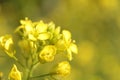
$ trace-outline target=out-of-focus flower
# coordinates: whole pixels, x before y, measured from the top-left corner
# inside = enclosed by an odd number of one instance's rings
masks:
[[[36,53],[37,49],[37,46],[33,41],[25,40],[26,39],[19,41],[19,44],[18,42],[20,49],[21,47],[21,49],[23,53],[24,57],[29,57],[30,55],[30,53],[33,53],[31,54]]]
[[[50,62],[54,60],[54,57],[56,53],[56,47],[52,45],[48,45],[46,46],[45,46],[39,54],[39,58],[41,63]]]
[[[61,62],[56,66],[55,73],[59,75],[64,77],[65,76],[69,75],[71,71],[71,67],[69,63],[70,62],[64,61]]]
[[[2,71],[1,73],[0,71],[0,80],[2,79],[3,75]]]
[[[21,74],[19,70],[18,70],[16,65],[14,63],[13,67],[10,72],[9,75],[8,79],[11,80],[21,80]]]
[[[50,39],[52,44],[55,44],[61,37],[61,32],[60,34],[61,28],[59,26],[55,28],[55,24],[53,22],[49,22],[51,23],[48,23],[48,30],[51,34],[51,35]]]
[[[67,56],[69,60],[72,60],[72,53],[73,53],[77,54],[78,52],[78,50],[77,45],[76,45],[74,40],[72,41],[71,37],[71,33],[67,30],[63,30],[62,33],[62,39],[58,40],[57,44],[56,45],[58,49],[59,50],[63,50],[63,51],[67,50]]]
[[[8,56],[13,57],[14,57],[15,51],[14,49],[13,51],[13,43],[12,36],[10,35],[4,35],[6,36],[1,36],[0,39],[0,45],[2,49],[3,47],[3,49],[7,54]]]

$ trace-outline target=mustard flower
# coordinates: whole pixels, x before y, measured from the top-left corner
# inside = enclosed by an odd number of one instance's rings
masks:
[[[61,28],[59,26],[55,28],[55,24],[53,22],[49,22],[51,23],[48,23],[48,31],[50,31],[52,35],[51,36],[52,40],[57,40],[59,39],[61,34],[60,33]],[[55,41],[53,41],[53,42],[54,42]]]
[[[51,33],[47,32],[48,27],[47,24],[46,24],[42,21],[37,22],[33,22],[27,18],[24,20],[19,21],[21,22],[21,26],[18,27],[15,32],[17,32],[21,35],[22,35],[23,38],[28,38],[26,39],[34,41],[41,40],[45,40],[49,39],[51,35],[49,34]]]
[[[71,71],[71,67],[68,61],[63,61],[59,63],[56,67],[55,72],[59,75],[64,77],[65,76],[69,75]]]
[[[52,45],[48,45],[44,47],[39,54],[39,56],[40,62],[45,63],[46,62],[50,62],[54,60],[54,57],[56,53],[56,47]]]
[[[59,40],[58,41],[56,45],[58,49],[58,50],[62,50],[63,51],[67,50],[67,56],[69,60],[72,60],[72,53],[78,54],[76,53],[78,53],[78,49],[76,43],[75,45],[75,41],[71,39],[71,33],[67,30],[63,30],[62,33],[62,38]]]
[[[13,67],[10,72],[8,78],[10,80],[21,80],[21,74],[19,70],[18,70],[16,65],[14,63]]]
[[[13,51],[13,40],[11,35],[4,35],[6,36],[1,36],[0,39],[0,45],[2,49],[3,47],[3,49],[7,54],[8,56],[13,57],[14,57],[15,51],[14,49]]]

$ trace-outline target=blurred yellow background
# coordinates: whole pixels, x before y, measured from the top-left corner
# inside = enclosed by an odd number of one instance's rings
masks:
[[[12,33],[13,35],[13,32],[18,25],[19,27],[19,20],[28,17],[33,21],[44,20],[45,22],[52,21],[58,26],[62,26],[62,29],[66,29],[70,30],[72,34],[72,38],[76,40],[79,50],[79,51],[78,55],[74,55],[74,58],[72,62],[71,61],[72,67],[72,72],[70,76],[64,79],[65,80],[120,80],[120,28],[120,0],[0,0],[0,36],[6,34]],[[4,76],[6,76],[8,71],[11,67],[13,62],[11,59],[5,57],[0,57],[0,71],[4,72]],[[3,53],[4,52],[0,51],[0,56],[2,52]]]

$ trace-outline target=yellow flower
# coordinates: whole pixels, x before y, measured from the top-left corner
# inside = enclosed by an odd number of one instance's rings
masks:
[[[14,64],[12,69],[11,70],[9,74],[8,79],[13,80],[21,80],[21,74],[19,70],[18,70],[16,65]]]
[[[64,30],[62,31],[63,37],[64,41],[65,39],[66,44],[69,44],[71,41],[71,34],[68,30]]]
[[[1,73],[0,71],[0,79],[2,79],[3,75],[2,71]]]
[[[76,53],[78,53],[78,49],[76,44],[72,43],[70,43],[69,47],[67,49],[67,56],[70,61],[72,60],[72,53],[78,54]]]
[[[59,40],[61,36],[60,32],[61,28],[59,26],[55,28],[55,24],[53,22],[49,22],[51,23],[48,23],[48,30],[51,34],[50,39],[52,44],[53,43],[54,44],[55,43]]]
[[[58,49],[58,50],[62,50],[63,51],[67,50],[67,56],[70,61],[72,60],[72,53],[78,54],[76,53],[78,53],[78,49],[76,43],[75,45],[75,41],[72,41],[71,37],[71,33],[67,30],[63,30],[62,33],[62,39],[58,40],[57,44],[56,45]]]
[[[51,35],[48,33],[47,28],[48,30],[48,25],[46,24],[42,21],[36,22],[32,22],[30,19],[29,21],[27,17],[25,20],[21,20],[20,23],[21,21],[21,26],[18,27],[15,32],[18,32],[21,36],[22,34],[22,37],[27,39],[30,40],[34,41],[41,40],[45,40],[49,39]]]
[[[36,27],[36,31],[39,33],[47,32],[48,27],[47,24],[46,24],[42,21],[41,21],[37,23]]]
[[[49,45],[45,46],[42,50],[39,55],[40,61],[40,62],[44,63],[45,62],[50,62],[54,60],[54,57],[56,53],[56,47],[52,45]]]
[[[69,75],[71,71],[71,67],[69,63],[70,62],[64,61],[62,62],[60,62],[57,66],[55,70],[55,72],[59,75],[64,77],[65,76]]]
[[[14,57],[15,51],[13,49],[13,43],[12,36],[10,35],[4,35],[6,36],[1,36],[0,39],[0,44],[1,48],[3,48],[5,52],[6,52],[8,56],[13,57]]]

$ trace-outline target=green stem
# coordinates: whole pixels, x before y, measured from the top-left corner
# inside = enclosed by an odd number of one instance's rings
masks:
[[[56,73],[47,73],[49,74],[44,74],[37,76],[30,77],[30,79],[33,79],[42,77],[49,76],[56,75]]]
[[[21,63],[21,62],[17,60],[16,62],[19,64],[24,68],[26,67]]]
[[[20,65],[24,68],[26,67],[15,57],[11,58],[13,59]]]
[[[27,60],[27,63],[28,65],[27,65],[27,79],[26,80],[30,80],[31,75],[32,76],[32,71],[37,68],[36,67],[38,65],[39,62],[34,63],[34,59],[31,57]],[[31,59],[32,62],[30,66],[28,60]],[[34,63],[34,64],[33,63]]]

